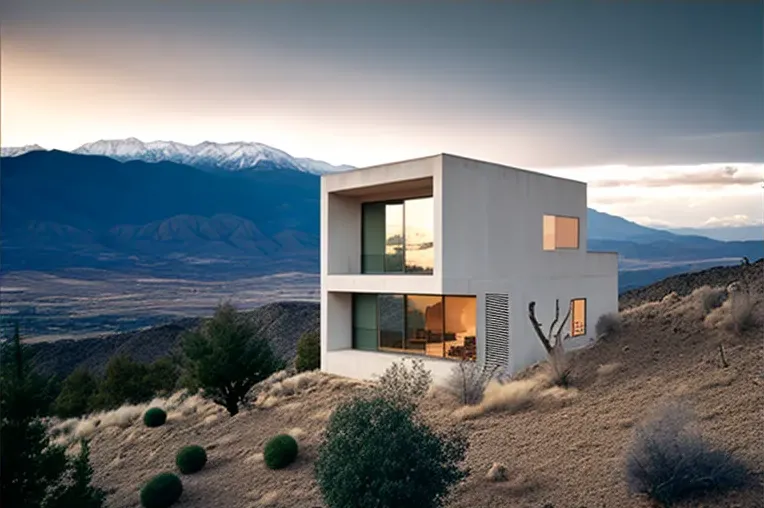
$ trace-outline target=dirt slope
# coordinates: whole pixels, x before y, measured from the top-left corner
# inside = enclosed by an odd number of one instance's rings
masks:
[[[458,405],[437,396],[424,400],[422,417],[445,432],[457,425],[466,425],[471,443],[466,462],[473,474],[455,490],[450,507],[648,508],[651,503],[627,492],[623,463],[635,426],[656,407],[670,400],[684,400],[698,414],[698,426],[709,440],[734,452],[756,472],[758,485],[728,496],[683,505],[687,507],[764,508],[764,436],[761,425],[764,417],[763,330],[760,325],[738,336],[721,328],[708,328],[697,298],[691,296],[644,304],[625,312],[623,333],[573,355],[574,387],[562,398],[533,403],[514,411],[495,411],[463,422],[453,414]],[[174,454],[182,445],[197,444],[208,447],[209,465],[199,474],[183,477],[184,491],[178,508],[237,507],[264,506],[306,508],[323,506],[313,475],[312,465],[326,420],[335,404],[359,390],[361,385],[318,373],[274,385],[269,397],[261,396],[257,406],[230,419],[210,405],[193,401],[172,409],[170,421],[163,427],[148,430],[137,422],[123,429],[103,423],[96,429],[80,429],[92,437],[91,450],[96,483],[110,490],[108,505],[114,508],[137,507],[139,486],[155,473],[174,469]],[[270,471],[263,465],[260,453],[267,438],[279,432],[292,432],[301,444],[299,461],[282,471]],[[509,470],[509,482],[489,483],[484,477],[493,461],[505,463]],[[724,343],[729,367],[722,369],[717,344]],[[757,293],[759,319],[764,318],[762,294]]]

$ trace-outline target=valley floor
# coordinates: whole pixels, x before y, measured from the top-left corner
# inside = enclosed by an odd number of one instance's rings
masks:
[[[707,325],[697,297],[670,297],[661,302],[648,302],[625,311],[623,333],[573,355],[573,388],[556,396],[505,405],[505,409],[476,415],[469,419],[460,418],[457,404],[437,394],[426,398],[421,409],[423,417],[442,433],[465,425],[470,442],[466,465],[472,470],[468,479],[454,490],[449,506],[455,508],[527,507],[598,508],[650,507],[650,502],[628,492],[625,480],[624,461],[636,426],[655,409],[670,401],[680,401],[694,409],[700,431],[713,443],[731,451],[755,472],[755,484],[746,490],[681,506],[743,508],[764,507],[764,435],[761,423],[764,416],[763,331],[759,326],[739,336]],[[178,508],[228,507],[232,508],[261,506],[307,508],[324,506],[313,476],[313,464],[326,422],[334,406],[364,387],[361,383],[316,373],[271,385],[252,407],[231,418],[209,403],[191,400],[170,407],[170,420],[162,427],[147,430],[138,420],[123,428],[103,422],[97,427],[79,421],[81,435],[92,435],[91,456],[97,484],[109,490],[108,505],[113,508],[137,507],[139,487],[155,473],[174,470],[174,455],[183,445],[198,444],[208,448],[209,463],[201,473],[182,477],[184,489]],[[263,465],[261,452],[266,439],[286,431],[297,437],[301,449],[297,462],[283,470],[271,471]],[[507,465],[510,480],[494,484],[484,477],[494,461]],[[722,368],[717,344],[723,343],[729,367]],[[520,377],[533,380],[533,368]],[[758,315],[761,320],[763,307],[759,293]]]

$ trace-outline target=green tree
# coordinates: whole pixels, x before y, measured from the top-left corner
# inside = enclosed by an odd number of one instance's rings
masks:
[[[61,391],[56,399],[54,407],[55,414],[62,418],[75,417],[81,416],[91,409],[91,400],[98,390],[97,380],[85,368],[79,368],[74,371],[64,380]]]
[[[214,316],[198,330],[184,335],[182,345],[186,361],[186,382],[190,384],[189,388],[202,388],[204,396],[225,407],[232,416],[238,413],[239,407],[250,388],[284,366],[284,362],[275,355],[267,341],[257,337],[251,324],[241,317],[231,304],[226,303],[219,306]]]
[[[321,365],[321,355],[320,334],[316,331],[307,332],[301,336],[297,344],[297,351],[295,365],[298,372],[319,369]]]
[[[66,506],[80,506],[88,508],[101,508],[105,493],[90,486],[90,476],[81,474],[85,466],[90,472],[86,443],[83,447],[84,451],[75,459],[68,458],[63,447],[50,443],[46,428],[39,418],[47,406],[44,396],[45,383],[30,370],[17,328],[13,340],[2,344],[0,350],[0,425],[0,506],[17,508],[62,508]]]
[[[100,384],[99,389],[93,400],[92,409],[105,409],[118,407],[126,403],[137,404],[150,400],[154,394],[154,389],[145,382],[149,370],[146,365],[135,362],[130,357],[121,354],[111,358],[107,365],[104,377]]]
[[[429,427],[417,419],[414,405],[401,403],[379,396],[370,398],[359,398],[340,405],[330,419],[315,468],[316,479],[327,505],[332,508],[436,508],[443,505],[451,487],[466,477],[467,472],[459,467],[464,459],[468,444],[467,440],[458,432],[449,437],[434,433]]]
[[[172,393],[176,388],[180,374],[180,370],[178,365],[171,357],[165,357],[159,359],[148,365],[145,377],[146,384],[149,386],[153,394],[158,395],[166,395]]]

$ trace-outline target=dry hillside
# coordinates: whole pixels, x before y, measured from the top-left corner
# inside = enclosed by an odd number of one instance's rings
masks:
[[[454,490],[450,507],[650,508],[651,503],[627,491],[623,464],[636,425],[664,402],[680,400],[694,409],[699,428],[710,441],[733,452],[756,473],[753,486],[721,498],[709,499],[681,506],[743,508],[764,507],[764,437],[761,423],[764,415],[763,330],[760,324],[738,335],[726,327],[727,304],[707,315],[703,307],[704,288],[681,296],[671,294],[658,301],[634,302],[623,314],[623,331],[573,355],[573,388],[548,388],[538,367],[487,394],[483,406],[465,409],[436,391],[427,397],[421,409],[423,417],[442,432],[460,425],[467,426],[470,442],[466,465],[472,470],[468,479]],[[323,507],[313,476],[312,465],[326,420],[337,403],[362,388],[363,384],[314,372],[267,385],[252,407],[231,418],[215,407],[198,399],[158,401],[169,409],[170,419],[163,427],[148,430],[135,418],[144,408],[123,408],[117,413],[65,424],[77,434],[92,437],[91,448],[96,483],[109,490],[108,506],[115,508],[137,507],[140,486],[155,473],[174,470],[174,454],[182,445],[199,444],[208,448],[209,461],[204,471],[183,478],[184,490],[178,508],[235,507]],[[302,446],[297,462],[280,471],[269,471],[262,462],[261,449],[268,438],[280,432],[291,432]],[[505,464],[510,475],[507,482],[490,482],[484,477],[494,461]],[[756,292],[758,323],[764,318],[764,294]],[[718,346],[723,343],[729,367],[722,367]]]

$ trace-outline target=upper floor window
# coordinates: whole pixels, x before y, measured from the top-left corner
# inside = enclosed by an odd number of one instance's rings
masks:
[[[543,250],[571,249],[579,249],[579,218],[575,217],[571,217],[548,215],[543,215]]]
[[[434,203],[432,197],[385,202],[364,203],[362,209],[362,273],[415,273],[432,274],[434,262]]]

